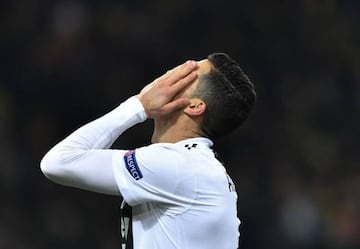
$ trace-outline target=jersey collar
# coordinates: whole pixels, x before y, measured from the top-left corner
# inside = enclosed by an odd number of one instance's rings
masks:
[[[207,148],[211,148],[213,146],[213,142],[209,139],[204,137],[198,137],[196,138],[191,138],[183,140],[180,141],[175,144],[177,144],[183,146],[191,146],[195,144],[202,147],[206,146]]]

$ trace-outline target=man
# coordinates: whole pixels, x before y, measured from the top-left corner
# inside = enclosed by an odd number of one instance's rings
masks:
[[[240,222],[237,216],[237,196],[234,185],[223,166],[216,158],[211,148],[213,144],[212,140],[230,132],[240,125],[247,117],[255,102],[255,93],[253,85],[235,61],[225,54],[216,53],[199,62],[189,61],[171,70],[148,85],[137,95],[130,98],[112,111],[77,130],[51,149],[45,156],[41,163],[42,172],[50,179],[60,184],[112,195],[120,195],[124,198],[122,224],[123,248],[148,249],[169,249],[173,248],[184,249],[233,249],[238,247],[239,228]],[[109,149],[122,132],[147,118],[155,119],[151,145],[131,150],[113,150]],[[127,208],[126,202],[132,209]]]

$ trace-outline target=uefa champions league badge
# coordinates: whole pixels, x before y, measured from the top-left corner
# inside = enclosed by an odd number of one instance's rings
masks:
[[[138,166],[136,159],[135,152],[135,150],[130,150],[124,155],[124,159],[126,167],[131,176],[136,180],[139,180],[144,177],[143,176],[141,171]]]

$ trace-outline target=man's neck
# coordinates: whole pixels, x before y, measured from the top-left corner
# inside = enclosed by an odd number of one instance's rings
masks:
[[[201,137],[201,135],[198,131],[198,125],[196,121],[186,117],[181,119],[181,118],[174,120],[155,120],[155,125],[153,134],[152,139],[152,143],[175,143],[190,138]]]

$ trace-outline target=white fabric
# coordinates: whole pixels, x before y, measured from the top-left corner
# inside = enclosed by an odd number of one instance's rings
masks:
[[[174,144],[168,143],[159,143],[139,148],[134,151],[116,150],[108,149],[118,136],[128,128],[146,119],[146,115],[140,102],[136,97],[132,97],[108,114],[80,128],[49,151],[41,163],[41,170],[52,180],[62,184],[108,194],[121,194],[126,202],[133,207],[133,227],[134,249],[169,249],[173,248],[182,249],[234,249],[238,247],[239,227],[240,222],[237,216],[236,206],[237,196],[232,182],[226,173],[225,169],[215,158],[211,148],[212,142],[205,138],[196,138],[184,140]]]
[[[126,101],[112,111],[92,122],[83,126],[70,135],[51,149],[44,157],[41,162],[41,170],[48,178],[60,184],[76,187],[88,190],[108,194],[121,195],[114,179],[112,167],[112,150],[108,149],[114,142],[125,130],[146,119],[146,115],[142,105],[136,97],[131,97]]]

